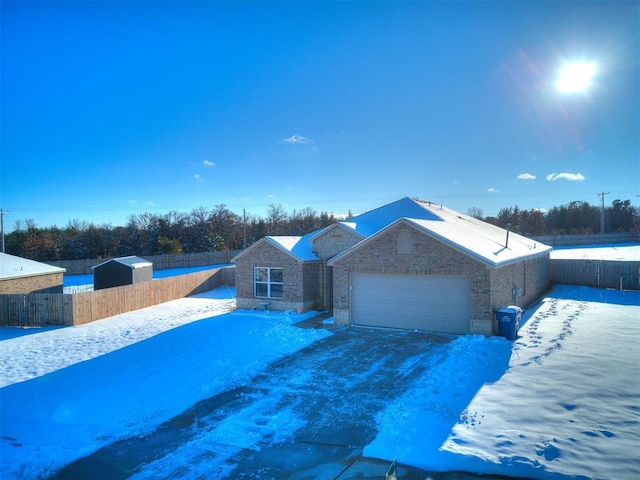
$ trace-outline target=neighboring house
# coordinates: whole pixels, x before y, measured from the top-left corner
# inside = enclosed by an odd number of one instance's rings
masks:
[[[65,269],[39,262],[15,256],[4,253],[0,253],[0,294],[18,294],[41,293],[63,293],[63,276]]]
[[[504,305],[527,305],[548,288],[550,247],[474,218],[429,202],[405,198],[302,237],[266,237],[235,257],[237,308],[257,308],[264,302],[274,309],[332,309],[335,323],[422,330],[455,334],[476,333],[490,335],[497,332],[493,311]]]
[[[133,284],[153,280],[153,263],[136,256],[128,256],[126,257],[114,258],[93,267],[94,283],[94,290]]]

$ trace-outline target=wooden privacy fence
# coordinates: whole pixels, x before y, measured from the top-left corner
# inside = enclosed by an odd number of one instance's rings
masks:
[[[0,295],[1,303],[1,326],[68,326],[84,324],[122,313],[139,309],[210,290],[225,285],[230,286],[235,285],[235,267],[224,267],[224,268],[208,270],[130,285],[73,294],[14,294]]]
[[[227,250],[223,251],[206,252],[185,254],[157,255],[143,256],[144,259],[153,263],[154,270],[160,270],[178,268],[193,267],[211,265],[222,265],[231,263],[231,259],[241,252],[241,250]],[[81,275],[92,274],[92,267],[100,264],[110,259],[102,258],[100,259],[60,260],[45,263],[66,269],[66,275]]]
[[[640,261],[585,260],[581,259],[551,259],[550,264],[551,283],[556,284],[581,285],[603,288],[608,288],[628,290],[640,290]]]

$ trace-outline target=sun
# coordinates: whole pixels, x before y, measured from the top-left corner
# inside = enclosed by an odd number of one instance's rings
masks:
[[[587,91],[596,72],[595,66],[593,63],[585,62],[571,62],[564,65],[561,70],[558,78],[556,82],[556,87],[560,92],[567,93],[579,93]]]

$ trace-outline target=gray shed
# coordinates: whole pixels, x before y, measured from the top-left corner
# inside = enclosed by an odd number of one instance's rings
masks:
[[[153,280],[153,263],[136,256],[128,256],[126,257],[114,258],[93,267],[94,285],[94,290],[134,284]]]

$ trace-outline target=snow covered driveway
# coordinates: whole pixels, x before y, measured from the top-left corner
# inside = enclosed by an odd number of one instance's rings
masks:
[[[332,335],[272,365],[252,380],[251,384],[200,402],[197,407],[174,419],[149,436],[118,443],[65,469],[57,479],[95,478],[96,472],[112,480],[128,478],[143,479],[170,478],[239,478],[252,479],[335,478],[346,468],[345,459],[362,454],[362,447],[374,439],[377,432],[375,417],[390,402],[406,391],[415,379],[426,374],[433,364],[441,363],[450,337],[436,337],[423,333],[340,327],[333,329]]]

